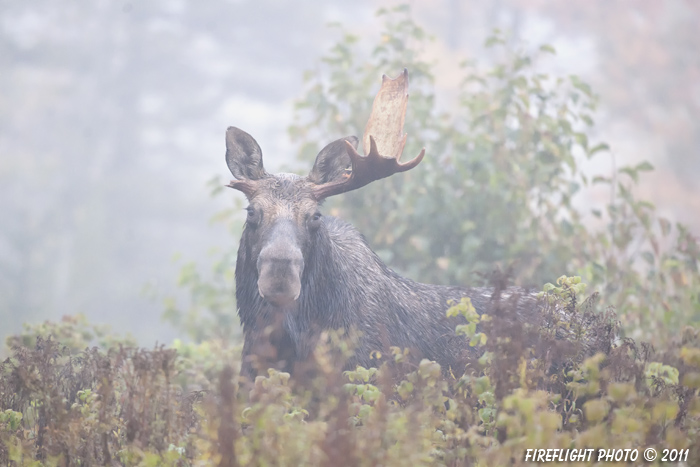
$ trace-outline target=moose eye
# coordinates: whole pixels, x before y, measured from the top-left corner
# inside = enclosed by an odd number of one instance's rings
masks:
[[[309,219],[309,227],[314,230],[318,228],[320,225],[320,221],[322,216],[320,212],[315,212]]]
[[[252,207],[248,207],[244,209],[247,211],[247,221],[249,224],[254,225],[257,223],[257,219],[256,210]]]

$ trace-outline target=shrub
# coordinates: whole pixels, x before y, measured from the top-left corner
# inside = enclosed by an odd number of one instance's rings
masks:
[[[324,362],[331,347],[322,344],[315,353],[320,368],[316,381],[298,386],[287,374],[270,370],[267,377],[258,377],[253,387],[241,392],[236,385],[236,366],[225,364],[221,371],[207,373],[207,392],[183,390],[185,356],[164,348],[149,350],[122,347],[106,351],[95,348],[73,353],[52,339],[37,338],[35,348],[15,347],[12,357],[0,365],[0,461],[5,465],[174,465],[407,465],[523,465],[527,449],[567,448],[590,449],[689,449],[688,459],[700,456],[700,331],[688,327],[674,342],[657,351],[616,334],[616,314],[597,309],[595,298],[583,299],[580,279],[564,277],[541,293],[551,310],[538,325],[513,321],[514,301],[498,298],[498,287],[486,319],[481,315],[478,330],[487,337],[476,342],[483,354],[463,375],[444,376],[438,364],[425,360],[413,368],[403,362],[403,349],[394,349],[394,361],[406,371],[397,373],[395,363],[369,369],[359,367],[342,375]],[[469,314],[468,303],[461,303],[449,312]]]
[[[437,108],[433,64],[423,57],[430,38],[412,19],[406,6],[377,13],[387,24],[375,45],[341,29],[342,39],[322,58],[323,68],[306,74],[306,91],[297,103],[295,121],[289,133],[300,145],[299,158],[308,164],[326,142],[347,134],[361,135],[382,73],[397,75],[405,66],[411,72],[410,101],[404,129],[409,135],[405,153],[410,158],[425,145],[428,154],[419,168],[328,202],[331,213],[343,215],[368,237],[372,246],[388,264],[413,278],[426,282],[461,285],[486,283],[492,268],[513,269],[515,281],[523,285],[542,284],[564,273],[579,275],[602,293],[601,298],[617,309],[625,334],[659,343],[678,333],[684,324],[700,324],[700,251],[697,238],[682,225],[675,226],[657,214],[652,204],[634,197],[634,186],[642,174],[654,168],[647,162],[616,168],[610,176],[592,176],[581,171],[583,160],[612,156],[606,143],[588,141],[598,99],[590,87],[576,76],[554,77],[539,72],[536,65],[555,50],[544,44],[533,54],[507,48],[504,35],[498,32],[486,41],[487,54],[495,59],[488,69],[464,61],[458,98],[445,110]],[[610,189],[608,205],[585,209],[577,201],[596,185]]]

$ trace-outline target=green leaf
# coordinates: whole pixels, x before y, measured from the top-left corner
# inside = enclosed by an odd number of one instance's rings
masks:
[[[638,173],[636,169],[632,167],[627,166],[619,169],[619,173],[626,174],[636,182],[638,182]]]
[[[635,166],[635,170],[638,171],[650,171],[654,170],[654,166],[649,162],[648,161],[644,161]]]
[[[501,37],[497,36],[491,36],[485,41],[484,45],[486,48],[490,48],[496,45],[503,45],[506,43],[505,42]]]
[[[550,53],[556,55],[556,51],[554,47],[548,44],[544,44],[540,46],[539,50],[543,52]]]
[[[596,153],[604,151],[609,151],[610,149],[609,145],[606,143],[599,143],[588,150],[587,154],[589,158],[596,154]]]

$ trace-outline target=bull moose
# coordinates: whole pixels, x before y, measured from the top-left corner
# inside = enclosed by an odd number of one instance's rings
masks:
[[[228,127],[226,134],[226,162],[235,179],[228,186],[244,193],[248,200],[247,217],[238,252],[235,274],[237,306],[244,333],[241,374],[249,378],[272,366],[292,373],[297,365],[310,359],[323,331],[339,329],[356,331],[355,353],[346,366],[370,366],[372,350],[387,352],[389,346],[412,349],[417,355],[436,361],[444,368],[462,370],[473,349],[454,331],[459,319],[445,317],[449,301],[468,296],[479,314],[485,309],[492,295],[492,289],[422,284],[401,276],[385,265],[357,230],[342,220],[321,214],[320,207],[326,198],[360,188],[374,181],[415,168],[424,157],[425,149],[409,162],[399,162],[408,135],[402,134],[408,98],[408,71],[393,80],[384,75],[363,137],[364,156],[357,152],[358,138],[350,136],[331,142],[319,152],[310,173],[305,177],[287,173],[271,174],[264,169],[261,149],[254,138],[236,127]],[[525,299],[517,307],[532,307],[532,299]]]

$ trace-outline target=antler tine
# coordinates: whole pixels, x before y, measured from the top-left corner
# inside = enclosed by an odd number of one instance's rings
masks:
[[[255,180],[249,180],[231,180],[229,184],[225,185],[226,186],[237,190],[242,192],[249,198],[254,194],[257,188],[257,184]]]
[[[371,115],[366,126],[363,144],[366,153],[369,145],[369,151],[366,156],[361,156],[348,141],[346,149],[352,165],[351,173],[344,179],[316,186],[313,191],[317,199],[321,199],[334,195],[357,189],[377,180],[412,169],[421,162],[425,154],[424,147],[419,155],[410,161],[403,163],[399,161],[406,142],[407,135],[403,133],[403,128],[408,98],[408,72],[405,68],[403,74],[395,79],[389,79],[385,74],[382,78],[382,85],[374,101]]]

